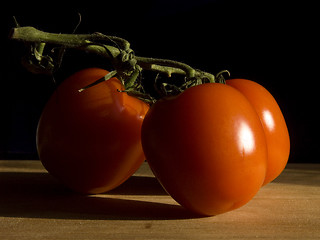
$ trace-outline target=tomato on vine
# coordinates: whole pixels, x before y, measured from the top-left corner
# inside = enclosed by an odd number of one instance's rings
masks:
[[[234,88],[221,83],[208,83],[189,88],[179,95],[162,99],[155,103],[148,112],[142,126],[142,146],[148,162],[155,175],[170,195],[179,203],[186,208],[201,215],[216,215],[235,209],[243,205],[253,198],[263,184],[267,168],[267,146],[264,131],[259,118],[254,108],[244,95]]]
[[[145,159],[141,144],[141,126],[145,115],[149,108],[147,104],[118,90],[123,90],[123,86],[118,79],[112,78],[107,81],[92,87],[80,93],[78,90],[107,74],[106,70],[91,68],[79,71],[64,81],[52,95],[44,109],[38,125],[37,136],[37,147],[40,159],[47,171],[70,188],[78,192],[91,194],[105,192],[118,186],[133,174]]]

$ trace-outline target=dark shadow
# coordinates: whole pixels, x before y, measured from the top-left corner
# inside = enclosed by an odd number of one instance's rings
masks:
[[[156,193],[165,194],[158,189],[160,184],[154,182],[154,178],[148,177],[135,177],[128,182],[128,184],[113,191],[112,195],[97,195],[88,196],[77,194],[65,188],[54,179],[48,173],[26,173],[0,172],[0,216],[13,217],[40,218],[65,219],[88,219],[92,220],[105,219],[115,220],[150,219],[186,219],[200,217],[194,215],[178,205],[132,200],[112,198],[113,194],[125,194],[126,190],[133,189],[138,189],[130,191],[134,194],[142,194],[144,190],[147,194]]]
[[[155,177],[139,176],[132,176],[125,182],[115,189],[112,190],[108,192],[108,194],[117,195],[168,195],[161,185]]]

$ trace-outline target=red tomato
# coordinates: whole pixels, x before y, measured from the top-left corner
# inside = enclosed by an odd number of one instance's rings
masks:
[[[145,117],[142,128],[142,143],[144,151],[151,168],[156,176],[167,191],[178,203],[190,210],[202,215],[217,215],[235,209],[243,205],[253,198],[264,182],[267,164],[267,150],[264,132],[258,116],[250,103],[243,94],[229,86],[217,83],[209,83],[187,89],[180,95],[161,100],[155,103]]]
[[[67,186],[76,191],[83,193],[101,193],[115,188],[131,176],[145,159],[141,144],[141,126],[145,115],[149,108],[147,104],[120,91],[123,87],[118,79],[114,78],[79,93],[79,89],[106,75],[107,71],[95,68],[89,68],[76,73],[64,81],[53,94],[45,107],[39,122],[37,134],[37,147],[40,158],[45,168],[54,176]]]
[[[248,99],[255,109],[262,123],[266,138],[268,153],[268,165],[266,177],[264,185],[270,182],[280,175],[287,163],[290,151],[290,142],[289,135],[285,120],[279,107],[276,101],[270,93],[262,86],[252,81],[243,79],[235,79],[231,80],[227,80],[226,83],[231,86],[239,90]]]

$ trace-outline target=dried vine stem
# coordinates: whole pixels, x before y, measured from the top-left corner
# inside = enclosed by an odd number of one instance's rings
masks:
[[[108,58],[116,58],[120,53],[119,48],[107,44],[114,42],[125,51],[130,49],[130,43],[124,39],[113,36],[107,36],[101,33],[85,34],[65,34],[49,33],[41,31],[33,27],[19,27],[17,28],[13,28],[10,34],[9,38],[20,41],[38,43],[45,43],[62,46],[66,48],[78,48],[101,55]],[[137,63],[144,69],[152,70],[167,74],[169,76],[174,73],[179,74],[184,74],[194,78],[196,72],[193,68],[186,64],[171,60],[152,58],[140,57],[136,56]]]
[[[115,36],[108,36],[100,33],[86,34],[61,34],[44,32],[32,27],[21,27],[19,26],[11,30],[9,37],[11,39],[25,42],[31,44],[31,55],[34,59],[28,61],[31,68],[44,72],[46,71],[51,72],[55,70],[55,65],[60,66],[61,58],[56,65],[50,56],[43,56],[44,49],[47,44],[58,46],[64,51],[68,48],[73,48],[96,54],[104,57],[110,60],[113,65],[114,65],[117,77],[123,82],[129,93],[131,88],[133,92],[137,92],[137,89],[143,89],[139,83],[134,83],[142,70],[151,70],[171,77],[172,74],[176,74],[185,75],[186,83],[180,86],[181,91],[188,87],[208,82],[215,82],[215,76],[209,73],[197,70],[186,64],[171,60],[135,56],[133,51],[130,47],[130,43],[126,40]],[[168,85],[164,83],[164,87]]]

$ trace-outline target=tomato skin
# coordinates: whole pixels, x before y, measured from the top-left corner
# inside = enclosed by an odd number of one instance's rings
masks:
[[[37,132],[37,147],[40,158],[46,170],[71,189],[81,193],[90,194],[105,192],[118,186],[133,174],[145,159],[141,144],[141,126],[145,115],[149,108],[147,104],[118,90],[123,89],[120,81],[114,78],[79,93],[79,89],[106,75],[108,71],[96,68],[88,68],[80,71],[71,76],[60,85],[50,98],[44,109],[39,122]]]
[[[156,176],[167,191],[176,201],[189,210],[202,215],[217,215],[237,208],[243,205],[253,198],[262,185],[265,178],[267,151],[264,133],[259,119],[253,107],[241,93],[233,88],[220,83],[209,83],[193,87],[188,89],[178,96],[160,100],[153,105],[145,117],[142,128],[142,144],[148,163]]]
[[[264,87],[257,83],[246,79],[234,79],[226,81],[226,84],[235,88],[241,92],[248,99],[255,109],[262,123],[266,137],[268,153],[268,166],[264,185],[270,182],[280,175],[287,163],[290,151],[290,139],[286,123],[279,106],[274,98]]]

